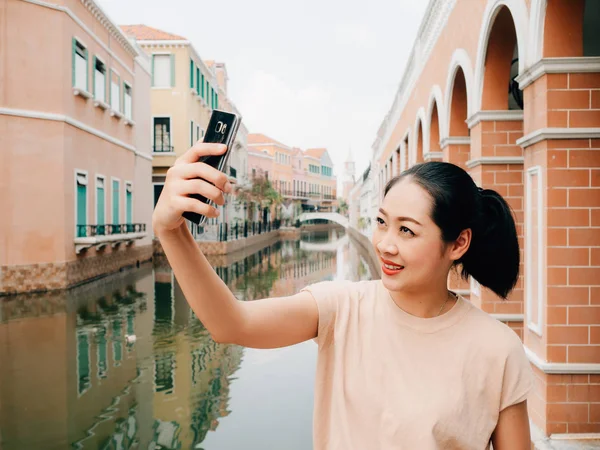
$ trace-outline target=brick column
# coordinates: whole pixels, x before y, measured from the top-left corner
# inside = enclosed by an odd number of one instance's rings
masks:
[[[450,137],[446,138],[441,141],[441,147],[443,154],[443,160],[459,166],[466,170],[467,170],[466,164],[470,156],[470,145],[471,141],[469,136],[457,136],[455,137]]]
[[[507,300],[502,300],[491,291],[478,285],[479,284],[472,279],[470,298],[472,302],[482,309],[508,324],[522,339],[523,333],[523,245],[523,164],[522,148],[515,143],[523,134],[523,111],[480,111],[468,120],[468,124],[471,129],[471,147],[470,158],[466,165],[476,183],[483,188],[492,188],[505,198],[515,213],[521,253],[521,275],[516,287]]]
[[[524,88],[525,110],[525,137],[519,142],[525,150],[525,240],[527,249],[525,275],[526,321],[524,341],[535,371],[537,385],[530,403],[530,414],[535,425],[546,435],[557,434],[600,433],[600,73],[545,73],[545,68],[561,61],[542,61],[538,77],[525,73],[520,82]],[[584,61],[579,64],[583,70],[595,69]],[[570,68],[575,65],[571,57]]]

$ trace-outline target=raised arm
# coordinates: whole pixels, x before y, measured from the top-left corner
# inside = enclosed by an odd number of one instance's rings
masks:
[[[271,348],[287,346],[317,337],[318,308],[310,293],[302,292],[289,297],[273,298],[244,302],[238,301],[228,287],[215,272],[199,248],[184,222],[183,211],[190,211],[211,217],[218,217],[218,210],[188,196],[193,193],[201,194],[220,205],[224,204],[223,192],[231,192],[231,186],[224,174],[208,165],[197,161],[203,156],[211,154],[216,155],[225,151],[225,145],[198,143],[178,159],[173,167],[168,171],[164,187],[153,214],[153,227],[185,296],[189,304],[216,342],[233,343],[248,347],[261,348]]]

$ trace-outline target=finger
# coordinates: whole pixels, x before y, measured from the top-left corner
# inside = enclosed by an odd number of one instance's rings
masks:
[[[220,155],[224,153],[227,148],[225,144],[207,143],[198,142],[187,151],[177,160],[176,164],[189,163],[194,163],[200,160],[201,157],[211,155]]]
[[[182,195],[199,194],[211,200],[222,206],[225,202],[224,196],[222,191],[213,185],[204,180],[196,179],[191,179],[189,180],[185,180],[179,184],[178,193]]]
[[[184,165],[179,168],[180,176],[185,179],[189,179],[200,178],[213,184],[221,190],[228,193],[231,189],[226,187],[227,184],[232,185],[228,181],[227,175],[221,171],[207,164],[199,162]]]
[[[219,216],[219,211],[214,207],[208,204],[192,198],[188,197],[183,197],[179,196],[174,201],[174,205],[178,210],[197,213],[198,214],[203,215],[209,218],[215,218]]]

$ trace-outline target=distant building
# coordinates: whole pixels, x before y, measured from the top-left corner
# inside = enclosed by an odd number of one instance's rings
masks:
[[[248,168],[249,178],[263,176],[268,178],[273,186],[283,196],[283,203],[281,207],[281,218],[291,220],[304,211],[332,211],[337,204],[337,189],[336,178],[333,174],[333,163],[326,148],[315,148],[304,151],[298,148],[290,147],[263,134],[248,134],[249,145]],[[259,213],[255,211],[253,220],[267,220],[264,215],[259,219]],[[271,212],[262,212],[268,216]]]
[[[349,150],[347,158],[344,164],[343,185],[343,197],[346,202],[348,202],[349,196],[350,191],[355,184],[355,171],[356,173],[355,164],[351,150]]]
[[[3,9],[0,67],[6,68],[1,74],[0,105],[0,126],[3,131],[2,161],[0,165],[0,237],[0,294],[5,293],[65,288],[152,257],[151,234],[151,163],[149,97],[151,64],[146,55],[122,33],[93,0],[58,4],[42,2],[11,1]]]

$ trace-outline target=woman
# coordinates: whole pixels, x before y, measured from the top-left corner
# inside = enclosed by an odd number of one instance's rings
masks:
[[[192,211],[211,217],[218,216],[218,210],[188,197],[192,193],[199,193],[221,205],[232,188],[224,174],[198,161],[201,156],[222,153],[225,146],[199,143],[179,158],[169,172],[153,216],[153,226],[189,304],[216,341],[257,348],[283,347],[312,339],[319,343],[314,418],[314,446],[315,450],[427,449],[485,449],[491,441],[495,450],[523,450],[531,448],[526,398],[533,385],[533,374],[518,336],[509,328],[447,289],[448,272],[459,264],[464,278],[470,276],[505,299],[518,280],[520,255],[514,221],[507,203],[495,191],[478,189],[466,171],[447,163],[424,163],[407,170],[387,184],[373,235],[373,245],[382,265],[382,280],[356,282],[336,281],[315,283],[293,296],[240,303],[212,269],[184,224],[183,211]]]

